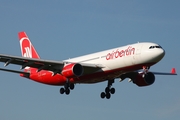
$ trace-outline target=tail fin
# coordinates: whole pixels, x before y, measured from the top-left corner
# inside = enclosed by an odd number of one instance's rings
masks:
[[[20,42],[21,52],[23,57],[27,57],[32,58],[40,59],[39,55],[38,54],[32,44],[30,40],[26,34],[25,32],[19,32],[18,35]]]

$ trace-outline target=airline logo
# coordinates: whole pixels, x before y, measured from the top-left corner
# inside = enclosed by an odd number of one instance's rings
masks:
[[[127,49],[121,50],[117,49],[116,51],[112,51],[112,52],[107,54],[106,59],[107,60],[115,59],[116,58],[123,57],[131,55],[134,55],[135,53],[135,48],[131,46],[130,45]]]
[[[34,58],[40,59],[39,55],[38,54],[31,43],[28,37],[25,32],[19,32],[18,35],[20,40],[20,44],[22,55],[23,57]]]
[[[20,43],[22,55],[24,57],[32,58],[32,47],[31,43],[28,38],[25,37],[25,38],[20,39]]]

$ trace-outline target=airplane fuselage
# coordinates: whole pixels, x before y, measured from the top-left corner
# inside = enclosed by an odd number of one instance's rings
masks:
[[[83,75],[78,77],[70,78],[69,81],[73,83],[94,83],[117,78],[122,74],[128,72],[137,70],[142,69],[144,65],[145,66],[149,67],[155,64],[161,60],[165,54],[165,52],[162,48],[162,47],[155,43],[145,42],[141,43],[139,43],[127,45],[125,46],[112,49],[104,51],[91,54],[78,57],[66,60],[64,60],[64,62],[71,63],[83,63],[90,64],[103,65],[102,69],[98,69],[92,72],[90,69],[88,70],[84,70],[84,74]],[[60,74],[52,75],[53,73],[49,71],[48,73],[45,69],[39,72],[34,74],[30,74],[30,79],[32,79],[38,82],[39,82],[52,85],[63,85],[67,82],[67,78]],[[88,71],[91,71],[89,75]]]
[[[155,75],[177,75],[174,67],[170,73],[158,72],[149,71],[150,67],[160,61],[164,57],[165,53],[162,47],[155,43],[147,42],[137,43],[111,49],[82,56],[66,60],[60,61],[41,59],[32,43],[31,42],[26,33],[22,31],[18,33],[20,44],[22,57],[18,56],[8,55],[4,54],[0,54],[0,62],[4,62],[5,67],[11,64],[19,65],[23,71],[14,70],[12,69],[0,68],[1,71],[16,73],[20,74],[21,77],[24,77],[37,82],[49,85],[63,86],[59,89],[60,94],[64,94],[69,95],[71,90],[73,90],[76,83],[83,84],[81,83],[87,84],[96,83],[100,82],[107,81],[107,85],[104,90],[104,92],[101,92],[100,97],[110,99],[111,95],[115,93],[115,89],[112,85],[118,77],[120,82],[128,78],[130,79],[128,81],[133,83],[140,87],[152,85],[155,81]]]

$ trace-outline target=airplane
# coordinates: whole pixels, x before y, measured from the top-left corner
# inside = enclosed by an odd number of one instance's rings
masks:
[[[155,81],[155,75],[176,75],[176,69],[172,68],[171,72],[167,73],[159,72],[153,72],[149,71],[150,67],[157,63],[163,58],[165,54],[165,50],[159,45],[155,43],[150,42],[146,42],[131,44],[121,47],[119,47],[107,50],[86,55],[70,59],[59,61],[39,59],[41,58],[39,56],[26,33],[23,31],[18,33],[18,36],[20,41],[20,45],[22,57],[4,54],[0,54],[0,62],[4,62],[5,67],[11,64],[20,65],[21,70],[14,70],[10,69],[0,68],[0,70],[10,72],[17,73],[21,76],[43,84],[58,86],[64,86],[60,88],[60,94],[64,94],[69,95],[71,90],[73,90],[76,84],[90,84],[107,81],[107,85],[105,88],[104,92],[101,93],[100,96],[102,98],[110,99],[111,95],[115,93],[115,88],[111,87],[115,81],[115,79],[119,79],[120,82],[129,77],[129,82],[133,83],[140,87],[152,85]]]

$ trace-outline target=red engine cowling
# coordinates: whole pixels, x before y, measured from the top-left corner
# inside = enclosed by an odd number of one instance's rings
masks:
[[[77,63],[73,63],[65,65],[61,73],[62,75],[68,78],[78,77],[82,75],[83,73],[83,69],[82,65],[81,65]]]
[[[155,77],[153,73],[149,72],[144,75],[142,73],[137,75],[135,78],[134,80],[133,78],[133,83],[137,84],[135,85],[142,87],[140,86],[145,86],[152,85],[155,81]]]

